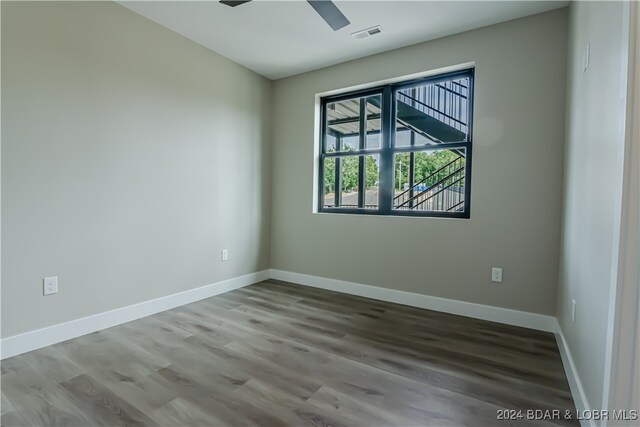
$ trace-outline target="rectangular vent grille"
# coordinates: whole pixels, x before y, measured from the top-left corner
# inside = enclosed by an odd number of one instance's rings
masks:
[[[372,27],[352,33],[351,35],[356,39],[363,39],[378,34],[382,32],[380,25],[379,25]]]

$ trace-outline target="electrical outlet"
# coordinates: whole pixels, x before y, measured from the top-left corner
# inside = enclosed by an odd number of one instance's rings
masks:
[[[43,279],[43,295],[48,295],[57,294],[58,292],[58,279],[57,275],[52,277],[47,277]]]
[[[229,259],[229,254],[228,249],[222,249],[221,254],[221,260],[224,261],[228,261]]]
[[[492,274],[491,278],[492,282],[502,283],[502,268],[493,267],[492,270]]]
[[[576,313],[576,303],[575,299],[572,299],[571,317],[573,323],[575,323]]]

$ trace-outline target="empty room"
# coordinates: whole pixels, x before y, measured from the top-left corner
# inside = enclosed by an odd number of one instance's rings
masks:
[[[635,1],[483,1],[255,0],[233,1],[1,1],[1,199],[0,378],[2,426],[362,426],[640,426],[640,4]]]

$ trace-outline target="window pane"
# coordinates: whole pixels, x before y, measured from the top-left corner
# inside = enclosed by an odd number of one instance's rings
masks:
[[[365,149],[376,149],[381,148],[381,141],[380,137],[381,127],[381,108],[380,110],[381,102],[381,95],[374,95],[366,98],[367,102],[366,134],[365,145]]]
[[[381,122],[380,118],[381,112],[381,95],[377,94],[366,97],[355,97],[351,99],[328,103],[326,105],[327,128],[325,130],[327,136],[326,141],[325,152],[345,152],[363,149],[381,149],[381,139],[380,132]],[[361,123],[361,108],[366,115]],[[364,135],[363,144],[361,148],[361,134]]]
[[[397,122],[396,125],[396,132],[395,147],[408,147],[412,145],[411,140],[413,132],[407,128],[401,127],[402,125]]]
[[[377,149],[381,148],[381,136],[379,131],[375,131],[367,135],[366,144],[366,149]]]
[[[371,209],[378,209],[379,203],[379,155],[365,155],[365,185],[366,189],[365,204],[364,208]]]
[[[333,151],[350,151],[359,149],[360,127],[360,104],[361,98],[357,97],[356,98],[330,103],[328,103],[326,107],[327,126],[326,133],[334,136],[337,143],[333,145]],[[328,144],[326,149],[329,150]]]
[[[335,207],[335,172],[336,158],[324,158],[324,184],[323,192],[324,198],[323,207]]]
[[[394,193],[393,208],[397,210],[430,211],[455,213],[464,211],[465,205],[465,170],[466,154],[464,149],[454,149],[450,150],[441,150],[419,151],[408,153],[399,153],[394,156]]]
[[[359,156],[346,156],[340,158],[341,174],[341,194],[340,207],[358,208],[358,198],[359,190],[358,192],[359,170]]]
[[[379,154],[373,155],[349,156],[324,158],[324,172],[323,207],[363,208],[372,209],[378,209],[379,201]],[[361,185],[360,180],[361,165],[365,166],[362,170],[363,177],[364,195],[363,205],[360,204]],[[340,189],[336,198],[335,170],[337,166],[339,171]]]
[[[358,150],[359,148],[359,135],[355,135],[353,136],[347,136],[342,138],[342,150],[340,151],[351,151]]]
[[[469,78],[465,77],[442,82],[426,84],[421,86],[396,91],[396,141],[395,145],[399,147],[412,145],[419,146],[426,146],[444,143],[464,142],[468,140],[468,106],[470,85]]]
[[[336,148],[336,141],[337,141],[336,137],[330,134],[326,134],[325,147],[325,152],[335,152]]]

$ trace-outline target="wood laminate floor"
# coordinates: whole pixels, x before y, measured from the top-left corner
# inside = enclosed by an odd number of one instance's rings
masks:
[[[578,425],[574,420],[535,421],[524,419],[497,421],[498,410],[575,410],[553,334],[547,333],[273,281],[268,281],[1,361],[2,425],[11,426],[35,425],[116,426],[160,425],[165,426],[427,426]]]

